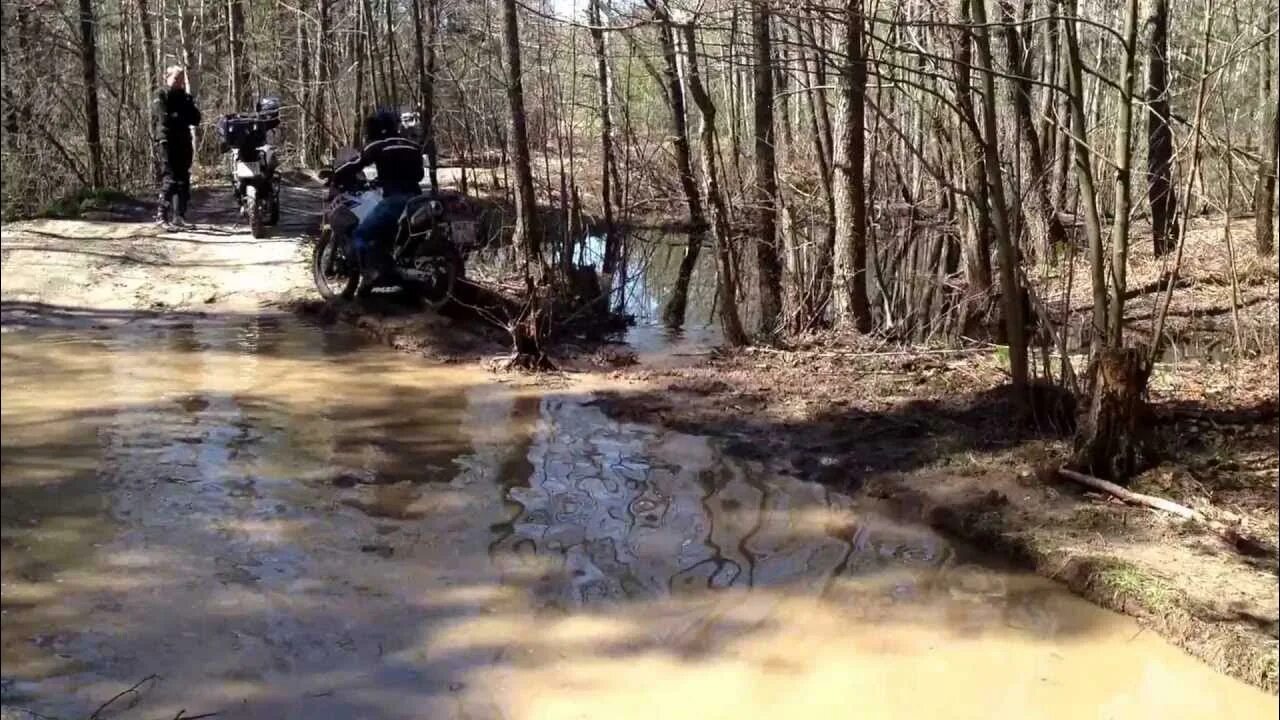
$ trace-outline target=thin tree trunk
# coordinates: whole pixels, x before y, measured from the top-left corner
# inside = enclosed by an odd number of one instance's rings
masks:
[[[1173,140],[1168,121],[1170,114],[1168,68],[1169,0],[1155,0],[1150,20],[1151,28],[1146,89],[1148,158],[1148,194],[1151,212],[1153,247],[1156,255],[1164,255],[1172,249],[1172,239],[1178,235],[1176,219],[1176,195],[1172,180]]]
[[[237,110],[249,108],[252,102],[249,80],[249,63],[244,51],[244,40],[245,36],[243,0],[228,0],[228,35],[231,52],[231,100]]]
[[[703,86],[698,69],[697,43],[695,29],[692,23],[682,25],[689,89],[702,115],[701,148],[705,193],[712,210],[712,232],[717,249],[719,312],[725,340],[731,346],[745,345],[748,341],[737,312],[736,279],[731,246],[731,232],[727,206],[719,186],[717,163],[716,107]]]
[[[815,45],[811,68],[806,60],[805,65],[805,75],[808,86],[807,98],[821,184],[826,212],[823,239],[817,250],[817,256],[814,266],[814,290],[810,298],[809,323],[816,322],[830,296],[835,242],[836,213],[831,162],[833,145],[830,118],[825,89],[826,81],[823,57],[823,50],[810,17],[806,25]],[[803,47],[800,51],[802,60],[807,56]]]
[[[755,61],[753,65],[754,97],[755,208],[756,212],[756,257],[759,277],[760,329],[763,334],[770,335],[778,331],[782,313],[781,266],[778,254],[777,223],[777,174],[774,140],[775,135],[773,106],[774,86],[771,32],[771,15],[768,4],[771,0],[755,0],[752,10]]]
[[[146,57],[147,78],[144,83],[144,90],[148,93],[158,84],[160,79],[157,64],[157,56],[153,30],[152,18],[150,13],[148,0],[137,0],[143,41],[144,53]]]
[[[1121,93],[1116,135],[1115,155],[1116,175],[1113,213],[1111,283],[1108,332],[1108,343],[1115,348],[1123,347],[1123,323],[1129,241],[1131,173],[1132,150],[1130,146],[1136,52],[1138,0],[1128,0],[1124,28],[1124,62],[1120,85]]]
[[[299,115],[299,146],[304,166],[313,166],[317,163],[313,152],[315,143],[310,139],[317,131],[313,119],[306,118],[307,109],[311,107],[310,95],[313,90],[310,45],[305,19],[301,13],[296,13],[295,19],[298,66],[298,75],[299,89],[298,104],[302,111]]]
[[[601,174],[601,199],[604,228],[603,232],[605,243],[602,271],[608,275],[615,273],[620,247],[618,234],[615,230],[614,205],[615,189],[612,184],[615,162],[613,144],[613,124],[611,106],[611,86],[603,20],[602,0],[588,0],[588,20],[592,27],[590,33],[596,65],[596,76],[598,92],[598,118],[600,122]]]
[[[438,0],[428,0],[425,16],[422,10],[422,0],[413,0],[412,7],[415,35],[415,62],[418,79],[418,101],[423,148],[428,158],[429,181],[433,191],[438,190],[438,156],[435,138],[436,137],[434,111],[436,53],[435,48],[438,19]],[[424,25],[427,31],[424,38]]]
[[[970,6],[977,26],[974,31],[975,42],[982,67],[983,103],[982,123],[984,132],[983,146],[988,192],[992,205],[992,221],[1000,264],[1000,282],[1009,351],[1010,368],[1015,400],[1020,409],[1025,397],[1028,380],[1028,365],[1022,293],[1018,280],[1016,251],[1010,230],[1005,192],[997,144],[999,140],[994,73],[994,66],[984,0],[974,0]]]
[[[390,103],[394,106],[399,104],[398,86],[396,81],[395,62],[398,55],[397,44],[393,19],[393,0],[385,0],[384,6],[385,10],[385,21],[388,49],[386,69],[383,74],[388,86],[388,96]]]
[[[516,184],[515,203],[516,221],[515,246],[523,253],[527,275],[535,284],[541,282],[543,276],[534,182],[531,162],[524,94],[517,0],[503,0],[501,5],[503,28],[503,44],[507,70],[507,97],[511,123],[509,143]]]
[[[364,102],[365,88],[365,80],[364,65],[367,54],[365,47],[370,42],[363,26],[363,15],[357,12],[357,30],[355,36],[355,65],[354,69],[356,85],[354,94],[355,100],[352,111],[353,117],[350,145],[354,147],[360,147],[363,134],[362,123],[365,112]],[[335,104],[341,104],[341,98],[337,98]]]
[[[1270,98],[1269,109],[1270,122],[1262,128],[1263,135],[1267,136],[1258,165],[1254,190],[1255,220],[1255,246],[1257,254],[1261,257],[1271,257],[1275,255],[1277,229],[1275,224],[1277,175],[1277,169],[1280,158],[1278,151],[1280,147],[1280,98],[1274,95]],[[1280,86],[1273,82],[1273,87]]]
[[[973,220],[972,238],[966,251],[967,275],[977,295],[986,295],[992,287],[991,251],[992,225],[981,150],[981,133],[973,105],[970,72],[972,61],[972,38],[965,28],[956,29],[954,53],[957,61],[954,67],[957,103],[962,134],[966,131],[974,142],[959,142],[966,175],[966,184],[970,194],[969,203]],[[970,0],[960,0],[960,17],[962,22],[968,23]]]
[[[833,312],[836,323],[850,325],[863,333],[871,331],[872,319],[867,295],[866,272],[867,211],[864,178],[865,146],[865,92],[867,75],[863,31],[864,16],[862,0],[847,0],[844,10],[843,29],[839,51],[845,56],[841,77],[835,145],[833,194],[836,210],[836,236],[834,252]]]
[[[1084,214],[1085,230],[1089,246],[1093,305],[1092,314],[1091,357],[1097,357],[1105,342],[1108,311],[1108,303],[1105,270],[1106,261],[1102,235],[1102,227],[1097,202],[1097,193],[1094,181],[1089,147],[1086,141],[1088,130],[1084,100],[1083,65],[1074,18],[1076,14],[1076,0],[1068,0],[1064,4],[1068,17],[1064,24],[1067,42],[1067,59],[1069,86],[1069,100],[1076,175],[1079,188],[1079,200]]]
[[[320,143],[322,137],[332,136],[329,130],[329,124],[327,95],[332,77],[329,23],[329,0],[317,0],[318,27],[316,37],[317,54],[315,104],[314,118],[319,125],[318,131],[312,135],[317,144],[313,154],[323,162]]]
[[[102,187],[104,182],[98,94],[96,35],[96,24],[92,0],[79,0],[79,22],[81,45],[81,59],[84,88],[84,111],[86,119],[85,135],[88,152],[89,180],[94,188]]]
[[[670,327],[681,327],[685,320],[689,285],[698,260],[708,225],[694,171],[687,122],[687,111],[683,81],[680,75],[674,27],[667,21],[658,27],[664,62],[664,80],[674,133],[673,143],[678,173],[689,216],[689,235],[673,289],[663,313],[664,323]]]
[[[1054,249],[1063,248],[1067,242],[1067,235],[1053,204],[1050,183],[1050,176],[1042,153],[1041,142],[1033,117],[1030,76],[1031,70],[1031,58],[1022,50],[1022,39],[1013,24],[1014,19],[1011,0],[1001,0],[1002,19],[1005,24],[1005,37],[1011,73],[1017,77],[1012,80],[1014,107],[1019,119],[1028,154],[1028,163],[1036,193],[1041,216],[1047,231],[1047,245],[1041,247],[1041,257],[1050,258]],[[1027,6],[1032,0],[1025,0]]]

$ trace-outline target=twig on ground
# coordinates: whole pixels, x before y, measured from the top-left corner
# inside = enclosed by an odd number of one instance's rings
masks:
[[[101,713],[118,700],[131,693],[136,694],[139,687],[147,683],[158,679],[160,677],[155,674],[150,674],[127,689],[122,691],[105,702],[101,705],[89,716],[88,720],[101,720]]]

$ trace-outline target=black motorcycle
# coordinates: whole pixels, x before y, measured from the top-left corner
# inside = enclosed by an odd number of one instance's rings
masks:
[[[475,223],[467,203],[459,193],[428,192],[410,199],[397,222],[394,237],[384,239],[398,278],[382,285],[388,289],[397,287],[418,296],[434,309],[442,306],[452,297],[457,281],[465,276],[464,256],[475,244]],[[361,174],[337,174],[328,168],[319,172],[329,191],[320,235],[313,252],[313,278],[319,292],[326,300],[366,296],[379,289],[363,280],[352,236],[356,227],[382,200],[381,188]]]
[[[252,235],[258,239],[265,235],[267,226],[278,225],[280,212],[279,196],[280,190],[277,180],[277,164],[274,147],[269,143],[267,132],[279,126],[279,101],[271,97],[258,101],[256,112],[228,114],[218,120],[217,127],[224,151],[229,152],[232,187],[242,216],[247,217]]]

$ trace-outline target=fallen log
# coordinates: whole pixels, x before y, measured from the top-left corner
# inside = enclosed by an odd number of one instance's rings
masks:
[[[1114,483],[1089,475],[1064,468],[1058,468],[1058,474],[1065,478],[1086,486],[1112,495],[1130,504],[1144,506],[1166,511],[1187,519],[1204,520],[1204,516],[1192,509],[1169,500],[1155,496],[1130,491]]]
[[[1166,511],[1184,518],[1203,523],[1208,530],[1218,536],[1240,553],[1252,557],[1273,557],[1277,551],[1269,544],[1243,534],[1221,522],[1210,520],[1202,513],[1164,498],[1131,491],[1105,480],[1065,468],[1060,468],[1056,471],[1060,476],[1091,488],[1110,494],[1127,503]]]

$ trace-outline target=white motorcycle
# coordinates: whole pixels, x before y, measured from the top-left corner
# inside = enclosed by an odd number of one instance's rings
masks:
[[[279,221],[280,211],[275,148],[268,142],[267,132],[279,126],[279,101],[274,98],[266,98],[258,102],[255,113],[236,113],[219,118],[217,129],[224,148],[229,153],[232,187],[242,215],[248,219],[253,238],[265,237],[267,226],[276,226]]]

